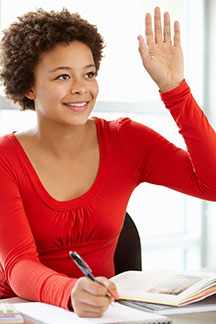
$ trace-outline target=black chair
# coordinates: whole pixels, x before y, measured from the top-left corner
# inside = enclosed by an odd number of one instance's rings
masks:
[[[120,234],[115,253],[114,257],[115,275],[125,271],[132,270],[142,270],[141,259],[141,246],[139,234],[137,230],[136,226],[129,214],[126,211],[125,219],[122,230]]]

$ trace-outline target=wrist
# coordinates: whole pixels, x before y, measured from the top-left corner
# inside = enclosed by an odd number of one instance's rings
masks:
[[[168,109],[173,106],[173,102],[179,102],[179,99],[183,97],[182,96],[186,95],[190,93],[190,89],[185,79],[184,80],[177,88],[176,88],[170,91],[166,92],[160,92],[159,90],[159,94],[166,107]]]
[[[162,92],[168,92],[178,87],[184,80],[184,78],[179,81],[176,81],[172,82],[159,86],[159,91]]]

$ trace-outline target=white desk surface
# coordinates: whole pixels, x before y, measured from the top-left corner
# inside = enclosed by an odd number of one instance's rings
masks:
[[[176,315],[169,315],[168,317],[172,320],[172,324],[216,324],[216,312],[204,312],[202,313],[180,314]],[[21,302],[28,302],[28,300],[25,300],[18,297],[14,297],[16,298],[0,299],[0,302],[14,303]],[[39,323],[39,322],[28,319],[25,318],[24,324],[34,324]]]

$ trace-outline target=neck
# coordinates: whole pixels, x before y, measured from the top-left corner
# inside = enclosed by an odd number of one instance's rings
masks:
[[[88,145],[90,137],[90,130],[93,124],[89,119],[84,125],[76,126],[66,126],[64,127],[56,125],[53,127],[49,127],[43,124],[43,126],[39,123],[34,132],[34,136],[37,142],[45,149],[49,151],[56,156],[61,157],[59,158],[69,157],[73,156],[79,153],[80,149]]]

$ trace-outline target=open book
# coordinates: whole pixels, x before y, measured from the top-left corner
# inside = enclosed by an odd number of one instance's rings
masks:
[[[154,270],[150,271],[128,271],[117,275],[111,279],[117,286],[118,293],[120,294],[120,299],[146,302],[166,305],[181,306],[196,302],[216,293],[216,273],[205,273],[199,272],[195,273],[160,270]]]

